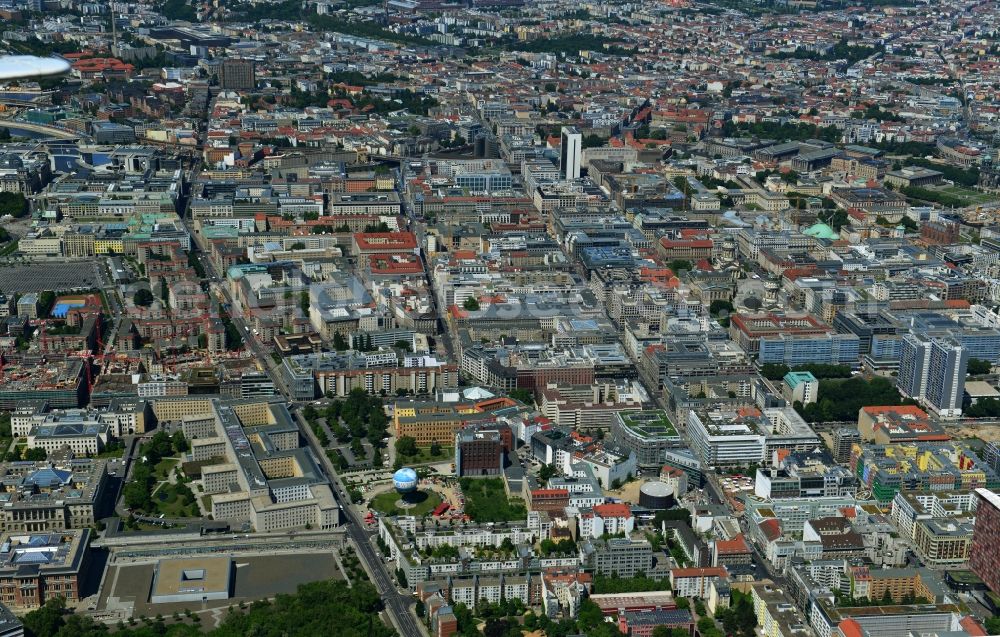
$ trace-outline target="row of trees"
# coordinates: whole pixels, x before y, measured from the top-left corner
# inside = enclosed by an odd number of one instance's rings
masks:
[[[847,607],[885,606],[899,604],[907,605],[918,604],[924,604],[931,603],[926,598],[917,596],[913,593],[909,593],[897,601],[887,588],[880,598],[870,598],[866,597],[858,598],[843,595],[835,589],[834,594],[835,600],[838,606]]]
[[[28,214],[28,204],[27,200],[21,192],[5,192],[0,192],[0,216],[6,215],[10,215],[16,218],[23,217]],[[7,132],[9,137],[9,130]]]
[[[929,160],[923,157],[914,157],[909,159],[905,162],[907,166],[918,166],[934,170],[941,173],[945,179],[950,180],[959,185],[967,187],[973,187],[977,185],[980,177],[979,168],[975,166],[967,168],[963,168]]]
[[[523,604],[517,598],[494,603],[482,600],[472,608],[462,603],[456,603],[453,608],[458,624],[458,634],[467,637],[523,637],[524,631],[537,631],[549,637],[567,637],[571,635],[583,634],[589,637],[617,637],[621,635],[616,624],[607,622],[601,608],[592,599],[584,599],[581,603],[576,619],[552,619],[545,615],[525,611]],[[724,631],[719,629],[715,621],[706,615],[704,604],[699,600],[695,600],[700,618],[697,625],[699,633],[704,637],[752,637],[758,622],[748,595],[734,591],[731,608],[719,609],[715,617],[723,623]],[[659,626],[652,631],[652,637],[688,637],[688,630]],[[680,608],[690,608],[689,600],[680,597],[677,601]],[[418,603],[417,614],[422,618],[425,614],[425,608]],[[648,590],[662,590],[664,583],[658,582],[658,588]]]
[[[350,586],[344,581],[321,581],[301,585],[294,595],[279,595],[272,601],[256,601],[244,611],[232,608],[219,626],[206,632],[196,622],[167,624],[159,617],[145,626],[130,628],[122,622],[113,629],[90,618],[67,611],[64,598],[53,598],[42,607],[27,614],[23,619],[26,636],[31,637],[101,637],[112,634],[118,637],[246,637],[250,635],[281,635],[285,637],[312,637],[319,634],[328,637],[389,637],[396,634],[378,618],[383,606],[375,587],[363,579]]]
[[[226,348],[230,351],[238,350],[243,344],[243,339],[239,331],[232,320],[224,306],[220,311],[220,320],[222,321],[225,332]]]
[[[967,371],[968,375],[982,375],[989,374],[992,370],[992,364],[990,361],[976,358],[970,358],[968,362]]]
[[[814,364],[800,365],[793,368],[783,364],[768,363],[761,366],[761,374],[766,378],[770,380],[780,380],[791,371],[811,372],[816,379],[847,378],[851,377],[852,368],[846,365]]]
[[[540,38],[529,41],[523,41],[511,39],[503,43],[506,49],[535,53],[551,53],[575,56],[581,51],[587,50],[614,53],[627,53],[615,41],[600,35],[580,32],[575,34]]]
[[[332,15],[321,15],[313,14],[308,17],[308,22],[317,30],[343,33],[404,44],[415,45],[426,45],[433,46],[438,44],[424,37],[398,33],[382,27],[374,22],[366,21],[351,21]]]
[[[977,401],[964,410],[964,416],[972,418],[993,418],[1000,417],[1000,399],[994,398],[984,398]]]
[[[395,448],[398,455],[407,458],[412,458],[417,456],[421,452],[416,443],[415,438],[408,436],[403,436],[396,440]],[[436,440],[430,444],[429,452],[431,456],[436,457],[440,456],[444,450]]]
[[[373,460],[374,466],[381,466],[382,456],[378,451],[386,434],[388,423],[380,398],[369,394],[362,389],[356,388],[344,399],[333,400],[324,409],[318,409],[312,405],[305,406],[302,411],[303,418],[309,423],[323,447],[331,442],[317,419],[324,418],[330,431],[339,443],[351,443],[352,454],[359,459],[363,459],[365,455],[362,440],[367,439],[376,450]]]
[[[771,56],[780,59],[802,59],[820,61],[827,61],[846,60],[849,65],[870,56],[884,49],[884,47],[852,46],[848,42],[847,38],[843,38],[826,53],[820,53],[803,49],[797,49],[791,52],[777,52]]]
[[[835,126],[822,127],[812,124],[763,122],[745,123],[737,124],[731,121],[725,121],[722,130],[722,136],[730,136],[749,135],[766,138],[785,139],[793,141],[804,141],[808,139],[819,139],[833,143],[840,142],[842,137],[842,132]]]
[[[189,448],[188,443],[181,432],[177,432],[171,437],[165,431],[161,430],[142,446],[139,453],[140,458],[134,464],[130,481],[126,484],[123,490],[123,500],[126,506],[134,510],[150,512],[156,508],[151,495],[156,485],[155,467],[163,459],[178,453],[183,453]]]
[[[807,422],[855,421],[859,411],[863,406],[878,405],[892,406],[917,403],[908,399],[904,400],[890,379],[877,377],[867,380],[859,376],[843,380],[836,379],[819,381],[818,401],[804,406],[798,401],[793,406]]]
[[[969,199],[944,192],[915,186],[901,188],[900,192],[908,198],[927,202],[936,203],[942,206],[959,208],[968,206],[972,203]]]

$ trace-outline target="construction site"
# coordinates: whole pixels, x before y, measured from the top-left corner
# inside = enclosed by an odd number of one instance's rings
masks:
[[[0,356],[0,409],[11,410],[24,401],[35,401],[44,400],[54,407],[78,407],[86,403],[87,392],[86,375],[84,371],[85,361],[70,357],[55,358],[42,356],[28,356],[20,357],[15,361],[8,361],[6,356]]]

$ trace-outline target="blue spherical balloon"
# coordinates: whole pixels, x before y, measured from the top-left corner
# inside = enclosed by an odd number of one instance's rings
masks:
[[[408,467],[404,467],[395,472],[392,479],[394,488],[400,493],[409,493],[415,491],[417,487],[418,479],[417,472],[413,469]]]

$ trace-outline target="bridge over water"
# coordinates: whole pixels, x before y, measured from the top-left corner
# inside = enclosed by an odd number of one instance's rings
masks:
[[[89,140],[90,136],[79,132],[64,128],[53,126],[38,124],[16,120],[4,120],[0,119],[0,128],[6,128],[10,129],[12,135],[16,136],[17,131],[23,131],[35,133],[45,136],[47,138],[52,138],[64,140]]]

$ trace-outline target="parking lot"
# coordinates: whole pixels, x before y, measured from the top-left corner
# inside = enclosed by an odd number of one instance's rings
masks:
[[[0,291],[8,294],[47,290],[65,291],[77,288],[91,288],[104,286],[104,278],[99,271],[100,263],[95,261],[79,261],[67,263],[26,262],[22,265],[10,265],[0,262]]]

